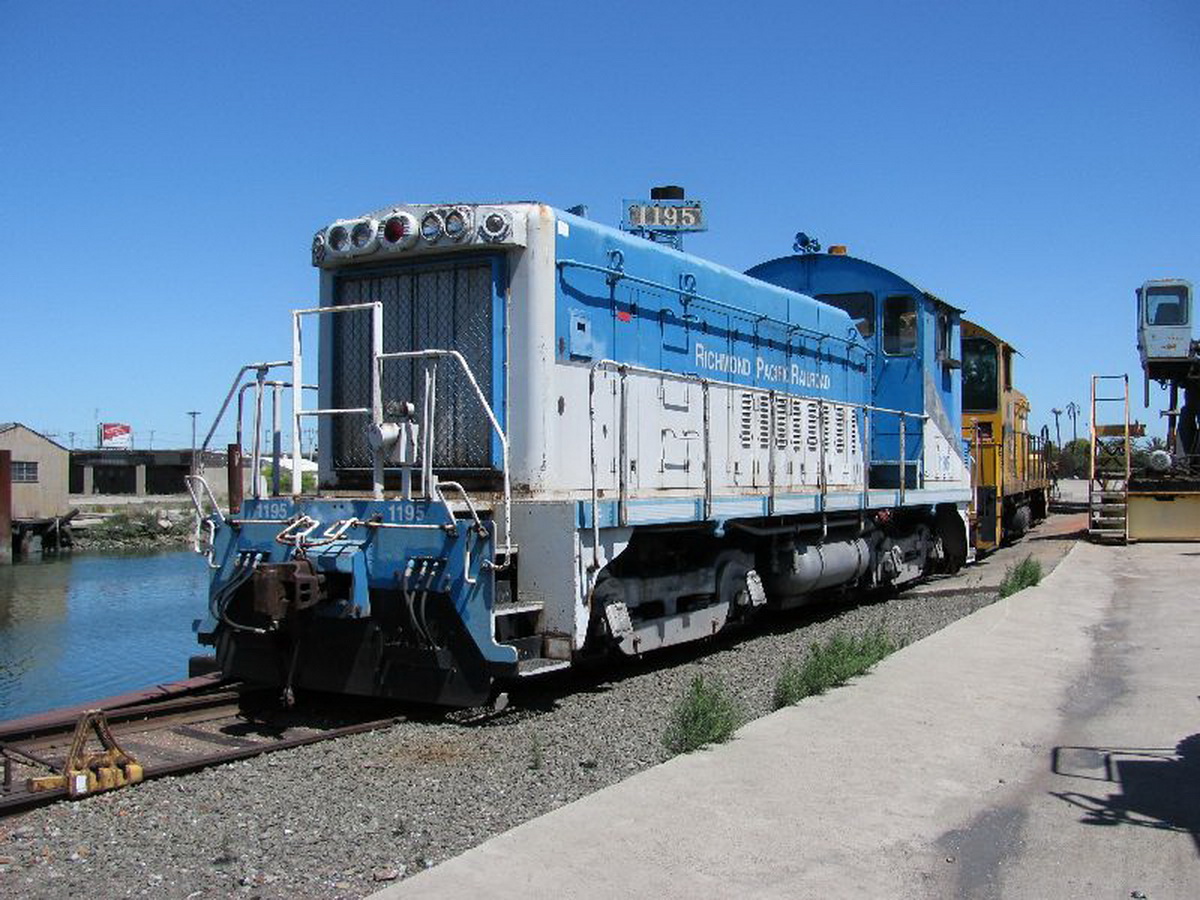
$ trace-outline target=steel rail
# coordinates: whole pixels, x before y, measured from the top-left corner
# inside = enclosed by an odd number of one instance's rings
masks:
[[[116,734],[131,738],[229,718],[242,718],[242,701],[260,692],[241,683],[231,686],[222,683],[219,690],[124,706],[101,707]],[[68,798],[67,788],[38,791],[11,788],[11,764],[56,769],[62,763],[47,758],[46,750],[56,755],[55,741],[69,741],[78,721],[79,709],[74,708],[58,718],[40,718],[0,732],[0,753],[5,762],[4,792],[0,792],[0,817]],[[288,738],[232,747],[215,753],[199,753],[184,759],[155,761],[147,758],[143,768],[143,780],[189,773],[213,766],[390,726],[402,720],[401,716],[389,716]],[[208,739],[220,736],[222,732],[214,732]],[[197,734],[196,740],[207,739]],[[293,727],[314,727],[300,724]]]

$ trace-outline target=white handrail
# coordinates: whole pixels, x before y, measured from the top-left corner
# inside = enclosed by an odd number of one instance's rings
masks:
[[[417,351],[402,351],[376,354],[378,369],[373,375],[376,384],[380,381],[383,361],[399,359],[429,359],[448,358],[454,360],[464,372],[500,443],[502,452],[503,503],[505,512],[504,543],[502,550],[505,556],[504,563],[495,567],[498,571],[507,568],[511,560],[512,548],[510,539],[511,529],[511,492],[509,470],[509,449],[508,440],[478,382],[462,354],[455,350],[429,349]],[[432,466],[431,454],[427,454],[423,468],[431,470]],[[427,496],[430,491],[429,479],[425,476],[423,485]],[[432,435],[431,422],[427,421],[423,425],[428,435]],[[428,395],[431,391],[429,382],[426,389]],[[433,402],[426,396],[427,405]]]
[[[371,373],[371,408],[303,410],[302,390],[292,390],[292,496],[299,497],[302,487],[301,420],[304,415],[369,414],[374,425],[382,421],[382,405],[378,367],[375,363]],[[373,302],[293,310],[292,359],[292,379],[294,384],[303,384],[302,369],[303,363],[301,317],[308,315],[319,315],[367,310],[372,310],[372,359],[377,360],[382,354],[382,302]],[[383,499],[382,454],[376,450],[374,457],[374,499]]]

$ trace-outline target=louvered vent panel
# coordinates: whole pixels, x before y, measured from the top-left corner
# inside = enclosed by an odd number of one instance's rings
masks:
[[[759,394],[757,398],[758,428],[757,432],[759,447],[766,450],[770,443],[770,397],[765,394]]]
[[[754,418],[753,413],[754,399],[752,394],[744,392],[740,397],[740,414],[739,418],[741,446],[745,449],[750,449],[753,444],[753,432]]]
[[[806,405],[807,409],[807,446],[810,451],[817,451],[819,447],[819,439],[820,429],[818,418],[818,403],[809,401]]]

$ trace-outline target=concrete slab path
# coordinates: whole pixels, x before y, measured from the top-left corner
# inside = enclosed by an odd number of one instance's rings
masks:
[[[378,893],[379,898],[764,897],[1196,898],[1200,896],[1200,552],[1195,545],[1077,546],[1042,584],[984,609],[897,653],[855,683],[745,725],[730,744],[675,759],[498,836],[459,857]]]

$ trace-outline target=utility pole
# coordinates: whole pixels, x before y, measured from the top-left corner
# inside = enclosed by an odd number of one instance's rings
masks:
[[[72,431],[69,431],[68,434],[70,442],[70,448],[73,449],[75,448],[75,436],[76,432]]]
[[[187,414],[191,417],[192,421],[191,461],[190,472],[193,477],[197,474],[196,455],[196,420],[200,412],[198,411],[189,411]]]
[[[148,449],[153,450],[153,442],[155,431],[155,429],[149,429],[149,440]]]

